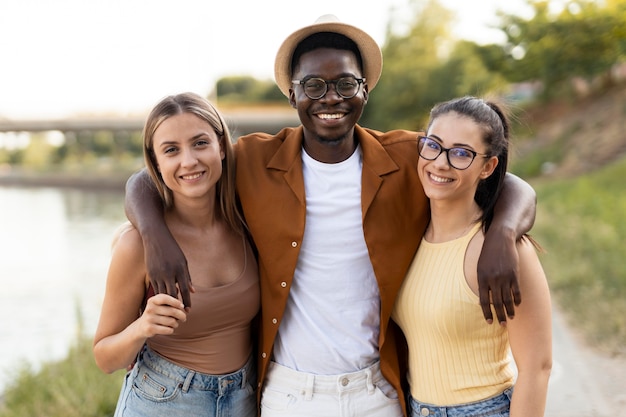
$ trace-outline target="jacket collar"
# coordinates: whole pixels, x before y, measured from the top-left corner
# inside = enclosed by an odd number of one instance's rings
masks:
[[[355,136],[360,144],[363,155],[362,188],[361,203],[365,217],[378,191],[383,183],[383,176],[398,170],[398,166],[388,154],[379,140],[368,131],[357,125],[355,129]],[[283,171],[285,180],[303,207],[306,203],[301,155],[303,136],[303,126],[297,128],[285,130],[277,136],[282,137],[283,142],[268,163],[266,168]]]
[[[358,125],[355,125],[355,136],[361,147],[363,155],[364,165],[379,177],[400,169],[397,165],[386,152],[382,144],[369,132]],[[302,145],[303,139],[303,126],[297,128],[288,130],[285,135],[282,144],[275,153],[268,163],[267,168],[288,171],[293,167],[296,159],[301,160]]]

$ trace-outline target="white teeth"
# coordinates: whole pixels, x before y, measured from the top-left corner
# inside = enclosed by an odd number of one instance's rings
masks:
[[[440,183],[444,183],[451,182],[454,180],[447,178],[440,177],[438,176],[433,175],[435,174],[430,174],[430,178],[434,181]]]
[[[191,180],[199,178],[202,174],[200,173],[197,174],[185,176],[182,176],[182,179],[187,180]]]
[[[322,119],[338,119],[344,116],[340,113],[336,113],[334,114],[317,114],[318,117]]]

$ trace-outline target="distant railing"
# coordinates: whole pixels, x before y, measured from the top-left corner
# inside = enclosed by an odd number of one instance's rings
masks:
[[[145,119],[137,117],[125,117],[95,116],[93,117],[82,117],[59,119],[6,119],[0,118],[0,132],[32,132],[59,131],[64,133],[71,132],[98,131],[141,131]],[[300,123],[295,110],[291,109],[281,110],[239,111],[223,112],[224,116],[234,138],[254,132],[264,132],[272,134],[285,127],[298,126]]]

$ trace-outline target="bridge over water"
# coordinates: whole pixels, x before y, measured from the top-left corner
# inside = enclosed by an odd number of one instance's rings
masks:
[[[56,131],[62,133],[65,139],[82,136],[88,138],[93,137],[96,132],[111,132],[114,138],[127,136],[142,131],[145,117],[119,117],[102,115],[89,117],[70,117],[63,119],[7,119],[0,116],[0,147],[2,143],[2,133],[24,133],[51,132]],[[272,134],[285,127],[298,126],[300,122],[294,109],[287,107],[283,109],[273,109],[222,111],[234,140],[243,135],[254,132],[264,132]],[[3,171],[0,163],[0,185],[41,186],[63,187],[67,186],[94,189],[99,188],[123,189],[128,173],[121,172],[117,176],[110,173],[97,176],[79,176],[53,175],[39,176],[25,175],[20,171],[7,170]]]
[[[83,116],[60,119],[5,119],[0,116],[0,132],[33,132],[59,131],[65,134],[72,133],[105,131],[118,132],[127,132],[142,131],[145,116],[140,117],[100,116]],[[283,109],[271,109],[222,111],[225,119],[234,138],[253,132],[260,132],[275,133],[284,127],[298,126],[300,123],[295,110],[290,108]]]

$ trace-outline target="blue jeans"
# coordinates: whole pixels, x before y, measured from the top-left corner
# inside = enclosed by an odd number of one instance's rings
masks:
[[[209,375],[193,371],[175,364],[162,357],[145,346],[132,370],[126,375],[115,412],[115,417],[146,417],[150,416],[185,417],[193,416],[252,417],[257,416],[256,389],[256,368],[251,357],[243,368],[233,373],[224,375]]]
[[[494,397],[476,402],[447,407],[437,406],[417,401],[411,397],[409,401],[410,417],[423,417],[427,416],[432,417],[509,417],[510,403],[513,391],[513,388],[509,388],[501,394]]]

